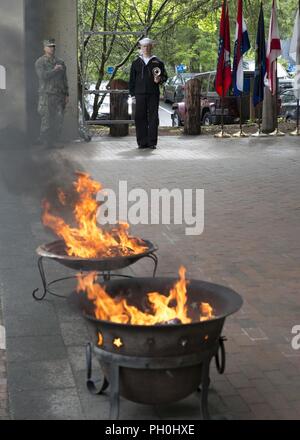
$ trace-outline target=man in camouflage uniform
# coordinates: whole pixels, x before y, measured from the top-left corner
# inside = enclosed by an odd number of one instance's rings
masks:
[[[54,39],[44,40],[44,55],[37,60],[35,64],[35,68],[39,79],[39,93],[38,112],[41,117],[40,140],[49,147],[54,145],[58,140],[61,134],[65,109],[68,102],[69,92],[66,71],[66,67],[64,61],[56,58],[55,53],[56,45]]]

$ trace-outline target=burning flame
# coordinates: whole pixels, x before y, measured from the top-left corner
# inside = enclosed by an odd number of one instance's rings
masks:
[[[88,174],[78,173],[78,177],[74,185],[78,198],[73,211],[76,221],[77,227],[73,227],[66,223],[62,218],[51,213],[51,206],[48,201],[44,201],[43,206],[44,209],[42,217],[43,224],[53,230],[59,237],[63,239],[66,245],[66,251],[69,256],[88,258],[95,258],[121,256],[143,253],[148,249],[144,242],[138,238],[129,236],[128,231],[130,225],[121,222],[109,231],[103,229],[97,223],[97,212],[99,208],[99,204],[96,199],[96,195],[102,188],[100,183],[91,179]],[[63,191],[59,188],[58,193],[58,199],[61,205],[65,206],[67,202],[67,197]]]
[[[179,279],[171,289],[168,296],[162,294],[157,292],[151,292],[147,294],[148,301],[151,312],[149,313],[139,310],[136,306],[131,305],[123,298],[114,299],[109,296],[104,287],[95,282],[96,277],[96,273],[90,273],[85,276],[78,275],[78,281],[77,292],[81,291],[86,292],[88,299],[93,302],[95,310],[95,317],[100,320],[104,320],[118,323],[136,325],[145,325],[170,324],[179,322],[183,324],[189,324],[193,320],[188,316],[187,297],[187,281],[185,277],[186,271],[185,267],[180,267],[179,272]],[[205,321],[214,318],[213,309],[208,303],[200,303],[200,310],[199,321]]]
[[[203,321],[211,319],[213,313],[213,309],[210,305],[209,303],[201,303],[200,306],[200,312],[202,316],[202,321]]]
[[[63,190],[59,188],[57,192],[59,201],[62,204],[60,205],[66,206],[66,194],[62,191]]]
[[[103,344],[103,337],[101,333],[98,333],[98,341],[97,345],[100,346],[104,345]]]

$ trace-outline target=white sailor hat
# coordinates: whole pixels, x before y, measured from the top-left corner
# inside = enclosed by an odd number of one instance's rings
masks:
[[[149,38],[144,38],[140,40],[139,43],[141,45],[151,45],[155,44],[155,41]]]

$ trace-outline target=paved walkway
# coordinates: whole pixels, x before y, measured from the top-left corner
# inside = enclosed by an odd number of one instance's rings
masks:
[[[2,309],[2,304],[1,291],[0,294],[0,420],[5,420],[9,419],[8,401],[7,384],[6,358],[6,345],[5,328],[3,324]]]
[[[65,300],[50,298],[40,303],[34,302],[31,296],[32,289],[40,284],[36,263],[35,248],[53,236],[44,230],[40,222],[40,200],[72,177],[75,170],[84,169],[107,187],[117,188],[119,180],[127,180],[129,188],[205,188],[205,229],[201,236],[189,237],[184,234],[184,226],[134,226],[132,232],[159,244],[159,275],[176,275],[180,263],[187,267],[189,276],[227,285],[239,292],[245,300],[242,310],[226,322],[224,333],[228,338],[226,346],[228,355],[226,373],[220,377],[212,367],[212,383],[209,399],[211,413],[233,419],[300,419],[300,351],[291,348],[292,327],[300,323],[299,274],[300,252],[300,172],[300,155],[299,140],[291,138],[255,140],[251,139],[218,141],[207,137],[162,137],[157,151],[137,151],[134,138],[93,140],[90,144],[77,143],[53,152],[5,148],[0,151],[1,194],[0,239],[0,276],[7,341],[8,383],[10,415],[14,419],[104,419],[108,417],[108,396],[90,396],[85,387],[85,362],[84,345],[91,336],[90,329],[78,313],[71,299]],[[121,419],[197,419],[199,415],[199,397],[193,396],[168,407],[149,407],[122,400]],[[150,275],[150,266],[143,262],[131,267],[136,275]],[[5,400],[5,376],[0,354],[0,401]],[[61,267],[49,264],[47,273],[52,277],[65,274]],[[6,416],[6,403],[0,403],[0,415]],[[60,290],[67,293],[70,287]]]

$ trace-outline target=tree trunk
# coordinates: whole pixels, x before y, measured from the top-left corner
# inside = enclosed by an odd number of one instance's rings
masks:
[[[128,93],[116,94],[112,93],[110,96],[110,108],[111,120],[129,120],[128,105]],[[114,137],[123,136],[127,136],[129,133],[129,124],[120,124],[114,125],[114,124],[110,126],[110,135]],[[110,85],[111,90],[128,90],[129,85],[126,81],[119,79],[113,79]]]
[[[201,134],[201,84],[200,79],[194,78],[186,82],[185,89],[185,95],[186,113],[184,125],[184,133],[188,135],[197,135]]]
[[[265,133],[270,133],[274,131],[276,127],[276,119],[277,115],[276,108],[276,96],[272,96],[272,95],[268,87],[265,87],[264,99],[263,104],[262,130]]]
[[[243,95],[241,96],[237,96],[236,99],[235,97],[238,108],[238,112],[240,120],[241,123],[244,124],[250,119],[250,105],[249,101],[251,101],[250,96],[251,95]]]

